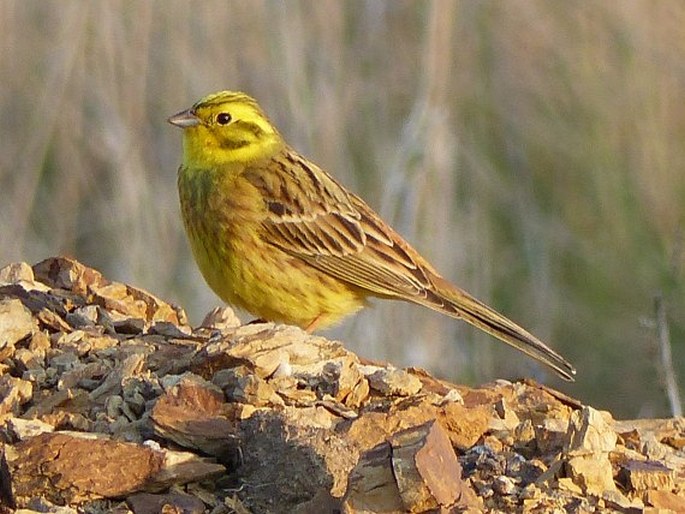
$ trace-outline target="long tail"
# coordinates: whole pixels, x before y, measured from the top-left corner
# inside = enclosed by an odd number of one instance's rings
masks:
[[[576,373],[575,368],[565,359],[527,331],[513,322],[459,288],[439,277],[436,281],[436,290],[432,291],[428,290],[426,298],[413,298],[412,301],[456,318],[460,318],[550,367],[563,379],[572,382]]]

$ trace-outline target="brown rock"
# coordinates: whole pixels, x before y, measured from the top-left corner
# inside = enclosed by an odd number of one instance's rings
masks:
[[[462,470],[445,430],[434,420],[423,425],[396,433],[390,439],[392,450],[392,467],[404,508],[411,512],[421,512],[431,509],[449,507],[477,507],[478,503],[474,493],[462,479]]]
[[[534,426],[535,441],[540,452],[547,454],[552,454],[560,452],[568,442],[568,432],[569,424],[568,420],[564,420],[556,418],[544,419],[541,423]]]
[[[139,374],[145,369],[145,355],[136,353],[128,356],[121,361],[115,369],[110,372],[102,383],[95,389],[89,395],[92,400],[96,400],[104,395],[108,394],[117,393],[122,391],[123,384],[126,380]]]
[[[186,313],[179,307],[169,304],[144,290],[127,284],[127,293],[133,300],[138,305],[145,307],[145,319],[150,322],[166,322],[175,324],[181,326],[186,326],[188,322]]]
[[[571,416],[565,447],[566,451],[573,454],[577,454],[599,452],[607,452],[611,451],[616,447],[617,435],[612,427],[610,414],[601,412],[586,406],[580,411],[574,411]]]
[[[417,393],[421,390],[422,384],[419,379],[403,370],[395,369],[387,369],[381,368],[366,376],[368,380],[371,388],[379,392],[385,396],[409,396]]]
[[[73,259],[65,257],[57,257],[53,258],[49,258],[33,266],[33,270],[36,280],[40,281],[53,288],[67,289],[79,294],[87,294],[89,286],[99,286],[107,283],[102,274],[95,270],[87,267]]]
[[[19,418],[10,418],[7,422],[7,431],[10,438],[17,441],[21,441],[41,434],[46,432],[50,432],[54,431],[54,426],[39,420],[34,419],[30,420]]]
[[[607,454],[603,453],[596,453],[594,454],[581,455],[568,459],[565,466],[567,473],[574,483],[580,486],[585,493],[601,496],[606,491],[613,491],[617,489],[613,479],[613,470]]]
[[[283,400],[277,395],[273,386],[264,379],[253,373],[250,373],[246,366],[238,366],[238,367],[221,370],[214,375],[213,382],[224,391],[228,400],[249,404],[256,406],[277,405],[284,405]]]
[[[387,441],[364,453],[350,475],[347,491],[343,500],[343,506],[346,512],[423,512],[436,509],[476,507],[480,505],[473,491],[461,478],[462,471],[446,433],[437,422],[432,421],[425,424],[398,432]]]
[[[234,477],[247,483],[261,484],[259,489],[244,497],[249,499],[248,506],[256,512],[274,511],[275,501],[279,506],[277,511],[292,512],[298,505],[307,503],[313,498],[327,492],[336,497],[342,496],[346,486],[348,474],[358,459],[358,450],[352,443],[334,429],[333,421],[341,419],[322,407],[286,407],[282,409],[257,409],[238,424],[239,466]]]
[[[145,319],[147,309],[144,301],[136,301],[129,293],[128,287],[124,284],[116,282],[94,288],[94,297],[100,306],[109,311],[114,311],[129,318],[134,318]]]
[[[46,328],[54,332],[61,332],[60,336],[70,333],[72,329],[71,325],[65,321],[59,313],[48,309],[49,308],[42,308],[37,312],[36,319],[40,322],[41,328]]]
[[[0,377],[0,415],[11,413],[15,415],[19,415],[21,406],[32,400],[33,390],[32,382],[6,375]]]
[[[340,498],[348,491],[347,507],[360,509],[421,510],[433,505],[445,512],[468,509],[448,505],[467,481],[482,501],[470,511],[500,512],[631,511],[667,509],[681,511],[685,419],[615,421],[565,395],[531,381],[515,382],[497,381],[478,388],[451,385],[419,369],[397,370],[384,363],[364,363],[338,343],[312,336],[297,328],[258,323],[241,326],[230,309],[221,309],[208,316],[205,326],[191,331],[182,310],[134,287],[106,280],[101,274],[69,258],[52,258],[31,269],[21,263],[0,269],[0,301],[18,311],[26,329],[0,350],[0,408],[6,412],[0,421],[0,436],[11,464],[0,468],[0,505],[12,505],[10,486],[36,491],[39,496],[23,497],[19,506],[44,511],[73,510],[85,498],[101,497],[114,464],[121,476],[110,483],[127,482],[120,490],[158,492],[173,485],[173,491],[134,499],[135,510],[153,509],[177,512],[201,508],[198,499],[212,512],[330,512],[340,508]],[[219,479],[182,486],[194,500],[175,496],[184,482],[201,476],[208,463],[191,453],[173,453],[162,447],[182,445],[194,453],[216,455],[230,468]],[[86,512],[124,512],[124,505],[115,501],[98,500],[98,504],[79,505]],[[457,448],[464,479],[446,468],[455,458],[452,448]],[[149,478],[141,475],[161,454],[165,463]],[[87,442],[63,429],[100,434]],[[612,471],[618,470],[624,496],[615,486]],[[48,438],[53,427],[60,446]],[[141,443],[156,434],[156,443]]]
[[[662,439],[662,443],[670,446],[675,449],[680,450],[685,449],[685,436],[681,435],[675,435],[671,436],[666,436]]]
[[[629,490],[638,491],[645,491],[650,489],[669,490],[673,489],[674,485],[674,471],[660,462],[652,461],[642,461],[630,460],[620,466],[619,479],[624,486]]]
[[[491,424],[491,428],[495,430],[503,430],[512,431],[519,425],[520,421],[519,417],[504,398],[500,398],[494,405],[494,407],[497,417],[493,417],[493,421]]]
[[[231,456],[237,445],[236,441],[237,433],[236,423],[229,419],[229,407],[224,402],[224,395],[217,387],[195,375],[189,374],[181,379],[178,384],[169,389],[156,403],[152,411],[151,418],[156,433],[162,437],[187,448],[198,449],[208,454],[223,458]]]
[[[362,385],[362,389],[356,392],[357,394],[365,392],[368,396],[368,383],[359,368],[361,368],[356,361],[350,358],[332,360],[325,364],[320,375],[323,380],[316,387],[322,397],[327,394],[339,401],[348,404],[347,399],[356,387],[361,384],[366,383],[366,388]],[[351,401],[359,403],[365,398],[359,398]]]
[[[347,491],[343,499],[343,512],[350,514],[372,513],[379,512],[400,512],[405,511],[399,488],[393,474],[392,461],[392,449],[389,443],[383,443],[362,454],[357,464],[350,473]]]
[[[343,399],[345,405],[353,409],[357,409],[361,407],[369,397],[370,391],[369,381],[362,377],[353,387],[349,394]]]
[[[517,493],[518,489],[513,479],[505,475],[501,475],[496,477],[492,485],[493,490],[497,494],[505,496],[509,495],[513,495]]]
[[[26,308],[20,300],[10,298],[0,299],[0,360],[3,360],[13,355],[15,349],[15,345],[20,341],[30,336],[33,332],[37,330],[37,325],[33,318],[30,310]]]
[[[444,405],[440,413],[437,418],[447,430],[452,444],[459,449],[465,449],[472,446],[488,431],[492,412],[491,407],[483,405],[470,408],[458,403],[449,403]]]
[[[341,500],[331,495],[329,491],[321,490],[314,497],[307,501],[299,504],[292,510],[292,514],[306,514],[329,513],[333,514],[342,512]],[[238,509],[234,509],[236,514],[251,514],[247,509],[241,511]]]
[[[192,455],[110,440],[101,436],[97,437],[74,433],[55,432],[42,434],[22,441],[13,447],[7,447],[5,457],[17,503],[21,504],[30,498],[43,496],[50,501],[61,504],[100,498],[122,497],[137,491],[154,491],[163,489],[172,483],[182,483],[205,478],[223,471],[223,467]]]
[[[235,314],[233,310],[229,307],[216,307],[207,314],[201,323],[201,327],[206,328],[215,329],[224,332],[235,330],[241,325],[240,319]]]
[[[56,391],[49,394],[45,394],[38,398],[34,398],[33,405],[23,414],[27,417],[43,417],[53,413],[61,408],[66,408],[73,406],[76,408],[85,408],[90,405],[88,393],[82,390],[76,389],[65,389]]]
[[[681,513],[685,512],[685,495],[677,495],[669,491],[659,490],[650,490],[645,493],[644,498],[647,505],[660,509],[667,509],[675,513]]]
[[[163,494],[139,493],[129,496],[125,501],[136,514],[201,514],[205,512],[205,504],[200,500],[187,494],[174,492]]]
[[[12,263],[0,269],[0,284],[13,284],[25,282],[34,282],[34,276],[33,271],[29,264],[22,262]]]

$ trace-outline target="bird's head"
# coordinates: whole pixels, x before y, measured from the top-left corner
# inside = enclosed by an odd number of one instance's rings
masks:
[[[235,163],[246,164],[270,157],[280,150],[284,144],[280,135],[253,98],[241,92],[223,91],[203,97],[189,109],[170,117],[168,121],[184,130],[184,166],[212,167],[217,165]]]

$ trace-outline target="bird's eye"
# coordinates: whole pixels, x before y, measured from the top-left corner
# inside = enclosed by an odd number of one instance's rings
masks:
[[[216,122],[220,125],[227,125],[231,120],[232,119],[230,114],[225,112],[223,112],[218,114],[216,118]]]

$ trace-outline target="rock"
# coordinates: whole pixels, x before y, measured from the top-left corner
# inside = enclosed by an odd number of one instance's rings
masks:
[[[24,262],[10,264],[0,269],[0,285],[11,284],[15,284],[25,282],[31,283],[34,282],[34,276],[32,268]]]
[[[362,456],[359,462],[351,472],[347,491],[343,500],[343,507],[349,512],[380,512],[384,511],[423,512],[434,509],[480,507],[475,494],[461,478],[461,468],[445,431],[434,421],[393,434],[389,442],[380,445]]]
[[[187,494],[173,493],[160,494],[142,493],[138,493],[127,497],[126,502],[136,514],[153,514],[166,513],[170,514],[174,513],[185,514],[201,514],[205,512],[205,504],[200,500]]]
[[[91,268],[87,267],[73,259],[63,257],[47,258],[32,267],[34,273],[37,280],[52,288],[70,290],[80,294],[86,294],[89,287],[96,287],[107,282],[99,272]]]
[[[395,433],[390,440],[392,451],[392,467],[405,508],[413,512],[419,512],[434,508],[456,506],[460,507],[477,506],[475,495],[466,483],[462,481],[462,471],[446,432],[437,422],[432,421],[423,425]]]
[[[566,420],[555,418],[541,420],[543,421],[533,427],[534,432],[535,442],[539,450],[543,453],[556,453],[561,451],[568,442],[568,436],[569,422]]]
[[[685,494],[675,494],[667,490],[650,490],[645,492],[645,503],[650,506],[655,508],[678,513],[685,512]]]
[[[6,414],[11,414],[18,415],[21,411],[21,407],[32,399],[33,391],[33,384],[29,381],[6,375],[0,377],[0,416]]]
[[[91,499],[121,497],[137,491],[155,491],[163,489],[172,483],[183,483],[207,478],[225,471],[222,466],[188,453],[152,449],[144,446],[110,440],[104,436],[91,436],[75,433],[56,432],[42,434],[25,439],[13,447],[6,449],[5,464],[10,473],[12,490],[17,503],[21,503],[23,498],[42,496],[58,504],[83,502]]]
[[[505,475],[501,475],[496,477],[493,483],[492,487],[494,492],[500,495],[511,495],[516,494],[518,489],[512,478]]]
[[[196,375],[188,374],[157,400],[151,414],[151,418],[156,433],[166,439],[186,448],[198,450],[228,461],[237,447],[237,425],[229,418],[230,408],[224,401],[223,393],[215,386]]]
[[[404,508],[398,485],[393,474],[392,461],[392,447],[387,443],[382,443],[364,453],[357,464],[350,472],[347,490],[343,499],[343,511],[350,514],[381,512],[403,512]]]
[[[7,430],[9,439],[13,440],[20,441],[45,433],[54,431],[54,426],[39,420],[33,419],[29,420],[20,418],[11,418],[7,420]]]
[[[403,370],[393,369],[379,369],[365,377],[368,379],[370,387],[375,390],[386,396],[409,396],[418,393],[421,389],[422,385],[420,380]]]
[[[654,461],[642,461],[630,460],[620,466],[619,479],[624,486],[629,490],[641,492],[653,489],[665,490],[669,491],[674,488],[674,471],[662,463]]]
[[[570,458],[566,463],[566,471],[569,477],[581,488],[584,493],[601,496],[607,491],[613,491],[617,489],[613,479],[613,471],[611,463],[607,455],[603,453],[590,454],[582,455]]]
[[[571,415],[565,448],[566,452],[570,454],[578,454],[600,452],[608,452],[614,450],[617,440],[617,434],[613,429],[611,424],[612,420],[608,413],[603,414],[596,410],[590,407],[585,407],[580,411],[576,411]]]
[[[222,370],[216,373],[213,378],[214,383],[220,387],[224,391],[227,398],[230,401],[253,405],[257,407],[271,405],[283,405],[284,403],[281,397],[277,395],[274,387],[264,379],[255,374],[250,372],[245,366],[238,366],[238,367]]]
[[[14,354],[16,344],[20,341],[30,336],[33,332],[37,330],[37,324],[33,318],[30,310],[26,308],[20,300],[16,299],[2,299],[0,302],[0,360],[6,359]]]
[[[507,402],[503,397],[494,404],[495,411],[498,417],[492,419],[498,423],[492,423],[490,428],[501,430],[512,431],[520,424],[520,419],[514,410],[510,408]]]
[[[240,319],[237,317],[232,309],[228,307],[216,307],[206,315],[201,324],[201,327],[219,330],[222,332],[227,332],[238,328],[241,324]]]
[[[123,497],[135,511],[287,512],[334,512],[346,507],[349,512],[394,511],[495,512],[682,511],[685,419],[617,421],[557,391],[531,381],[498,381],[475,388],[450,384],[419,369],[398,370],[384,363],[366,364],[340,344],[295,328],[269,323],[240,324],[230,309],[215,310],[198,329],[189,327],[183,310],[133,286],[114,282],[74,260],[57,257],[31,267],[20,262],[0,269],[0,372],[0,432],[5,465],[0,465],[0,511],[127,512]]]

